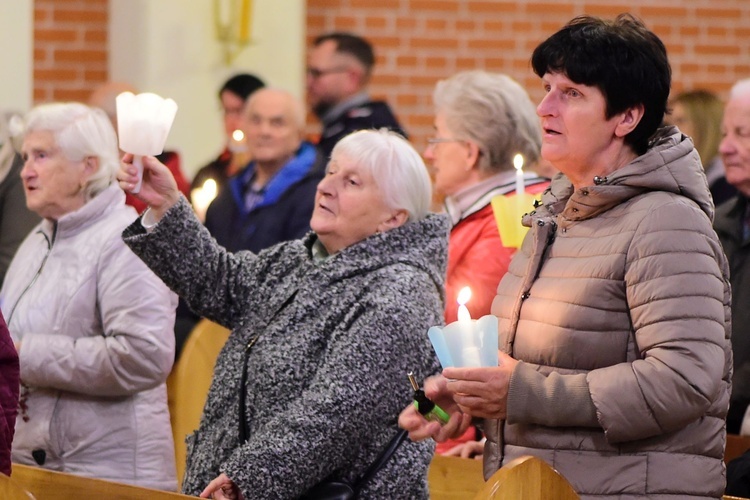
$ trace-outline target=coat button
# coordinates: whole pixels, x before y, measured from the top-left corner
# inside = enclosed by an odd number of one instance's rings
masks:
[[[538,220],[537,222],[538,226],[544,226],[545,224],[546,223],[542,220]]]
[[[564,233],[566,233],[567,232],[567,228],[563,228],[562,231]]]

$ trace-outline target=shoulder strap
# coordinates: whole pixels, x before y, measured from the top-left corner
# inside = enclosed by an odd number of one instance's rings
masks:
[[[360,478],[353,486],[356,498],[362,488],[385,464],[391,457],[403,442],[407,436],[407,430],[400,430],[389,442],[379,455],[368,468]]]

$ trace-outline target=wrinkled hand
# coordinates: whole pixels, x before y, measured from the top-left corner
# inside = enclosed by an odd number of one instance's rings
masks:
[[[200,493],[200,498],[211,498],[217,500],[244,500],[244,497],[239,489],[231,480],[227,475],[222,473],[222,474],[210,482],[208,486]]]
[[[435,441],[440,442],[457,437],[463,434],[471,423],[471,417],[461,412],[448,391],[446,386],[447,380],[440,375],[427,378],[424,383],[425,395],[449,414],[450,418],[449,422],[443,425],[438,422],[428,420],[418,412],[415,406],[411,404],[402,411],[399,417],[399,427],[408,431],[411,441],[420,441],[432,437]]]
[[[471,458],[481,460],[483,457],[484,446],[486,439],[483,439],[479,441],[470,441],[458,444],[443,454],[446,456],[453,456],[463,458]]]
[[[166,211],[179,201],[180,194],[173,176],[169,169],[155,158],[151,156],[143,156],[142,161],[144,169],[143,180],[139,193],[133,195],[150,206],[156,220],[160,219]],[[136,185],[138,181],[138,174],[137,169],[133,164],[133,154],[124,154],[117,175],[120,187],[126,192],[130,192]]]
[[[507,414],[507,399],[511,374],[518,361],[504,353],[498,352],[498,367],[448,368],[443,370],[442,375],[448,379],[447,386],[448,392],[452,394],[455,402],[461,411],[474,417],[494,419],[505,419]]]

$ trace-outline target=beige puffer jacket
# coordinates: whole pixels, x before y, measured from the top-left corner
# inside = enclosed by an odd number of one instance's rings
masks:
[[[489,475],[504,463],[524,454],[538,455],[560,471],[583,498],[721,498],[725,482],[723,452],[732,363],[730,342],[730,293],[727,262],[711,225],[713,207],[697,153],[691,141],[670,127],[649,151],[626,166],[576,192],[564,176],[558,176],[543,197],[543,205],[524,219],[533,226],[501,283],[492,310],[499,318],[500,348],[521,361],[513,373],[509,392],[507,421],[486,421],[485,475]]]
[[[0,303],[14,341],[20,343],[21,403],[12,450],[12,461],[87,476],[167,490],[177,489],[173,445],[165,383],[174,359],[175,340],[173,330],[177,297],[125,245],[120,232],[138,216],[133,208],[125,205],[125,195],[116,184],[105,189],[78,210],[61,217],[57,224],[45,219],[24,241],[9,268],[0,296]]]

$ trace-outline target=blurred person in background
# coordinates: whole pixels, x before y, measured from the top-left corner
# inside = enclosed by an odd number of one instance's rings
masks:
[[[466,71],[437,83],[433,96],[435,112],[435,132],[423,154],[433,171],[435,191],[444,197],[444,207],[452,222],[446,283],[446,301],[445,320],[447,324],[457,320],[459,290],[467,286],[471,289],[471,300],[466,304],[473,319],[489,314],[499,281],[505,273],[516,248],[504,245],[491,204],[492,197],[515,194],[516,170],[513,163],[515,155],[521,154],[525,161],[532,164],[538,162],[541,143],[541,130],[534,106],[525,90],[509,76],[481,71]],[[473,425],[461,438],[437,444],[437,453],[481,455],[481,447],[476,444],[481,437]],[[524,179],[529,193],[540,193],[549,184],[548,180],[528,173]],[[465,448],[460,445],[464,442],[471,442]]]
[[[724,112],[721,130],[723,135],[719,148],[727,181],[737,189],[737,195],[717,208],[714,225],[730,264],[732,291],[732,340],[734,366],[732,392],[727,420],[727,431],[734,434],[750,434],[750,416],[746,417],[750,402],[750,202],[750,130],[750,78],[737,82],[732,88]]]
[[[17,154],[10,123],[14,113],[1,113],[0,118],[0,287],[2,285],[6,271],[18,247],[29,232],[40,220],[39,216],[27,208],[20,173],[23,163],[21,156]]]
[[[317,146],[327,161],[330,156],[333,147],[341,138],[356,130],[386,128],[408,137],[389,106],[385,101],[371,99],[367,89],[375,63],[375,58],[372,46],[365,38],[349,33],[336,32],[320,35],[315,39],[308,55],[306,84],[308,105],[317,118],[321,121],[322,131]]]
[[[242,130],[241,123],[246,102],[252,93],[266,85],[258,76],[246,73],[238,73],[226,80],[219,90],[218,95],[222,110],[225,144],[219,156],[199,169],[193,178],[190,188],[192,202],[200,219],[205,221],[205,212],[209,204],[225,187],[229,179],[247,165],[251,158],[248,150],[247,139]]]
[[[719,96],[709,90],[699,90],[680,92],[671,100],[671,114],[666,115],[666,122],[676,126],[692,139],[701,159],[714,203],[717,207],[737,194],[737,189],[727,181],[718,148],[722,138],[722,120],[724,105]]]

